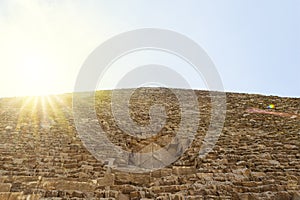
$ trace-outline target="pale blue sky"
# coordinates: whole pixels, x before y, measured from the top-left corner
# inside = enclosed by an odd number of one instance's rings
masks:
[[[144,0],[126,1],[85,1],[16,1],[0,0],[0,96],[14,96],[39,93],[56,93],[72,91],[76,77],[82,63],[93,49],[107,39],[122,32],[145,27],[168,29],[184,34],[202,46],[214,62],[223,82],[226,91],[230,91],[285,96],[300,97],[300,19],[300,0],[281,1],[277,0],[247,0],[243,1],[235,0],[213,0],[201,1],[197,0],[183,1],[164,1],[160,0],[148,1]],[[175,69],[183,68],[178,64]]]

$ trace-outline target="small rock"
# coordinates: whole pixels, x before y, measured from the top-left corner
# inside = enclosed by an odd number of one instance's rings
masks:
[[[11,126],[6,126],[5,129],[6,131],[10,131],[14,128]]]
[[[73,190],[72,196],[75,197],[80,198],[84,198],[85,196],[83,192],[76,190],[74,192]]]
[[[277,160],[269,160],[269,163],[275,165],[280,165],[280,161],[279,163]]]

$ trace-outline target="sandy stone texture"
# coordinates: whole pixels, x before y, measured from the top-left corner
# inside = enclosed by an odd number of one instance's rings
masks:
[[[194,91],[198,98],[200,115],[194,119],[199,125],[194,141],[178,160],[164,168],[151,172],[143,173],[123,172],[110,167],[115,162],[97,160],[84,146],[76,129],[72,109],[72,94],[57,95],[40,97],[0,98],[0,199],[112,199],[130,200],[147,199],[173,200],[194,199],[300,199],[300,117],[300,98],[287,98],[249,94],[226,93],[226,119],[220,136],[212,151],[203,158],[198,157],[199,150],[205,143],[204,138],[210,124],[211,110],[211,100],[209,91]],[[158,133],[150,135],[140,130],[144,138],[136,137],[124,131],[118,127],[111,111],[111,91],[97,91],[95,95],[95,108],[99,124],[106,133],[107,137],[116,145],[127,151],[134,152],[151,152],[168,145],[175,136],[179,128],[181,118],[180,105],[172,91],[165,88],[139,88],[132,96],[130,103],[130,117],[141,126],[149,124],[149,108],[158,103],[164,106],[167,114],[166,123]],[[277,115],[246,112],[251,108],[266,110],[269,104],[275,104],[274,112],[287,113],[293,115]],[[126,90],[120,90],[115,92],[120,99]],[[177,90],[184,94],[186,90]]]

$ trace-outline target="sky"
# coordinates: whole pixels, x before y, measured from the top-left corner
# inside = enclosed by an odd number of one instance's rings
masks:
[[[141,0],[112,1],[96,0],[68,1],[41,0],[0,0],[0,97],[72,92],[81,66],[93,50],[105,41],[114,36],[124,32],[142,28],[154,28],[171,30],[184,35],[196,42],[202,47],[213,61],[222,81],[225,91],[294,97],[300,97],[300,0],[266,0],[262,1],[256,0],[249,1],[231,0],[192,0],[186,1],[172,0],[155,0],[151,1]],[[196,77],[194,72],[186,68],[190,67],[178,59],[162,53],[146,51],[136,53],[123,58],[114,64],[104,77],[99,88],[113,88],[121,77],[137,65],[155,62],[161,64],[169,65],[176,71],[183,75],[195,89],[205,89],[205,81]]]

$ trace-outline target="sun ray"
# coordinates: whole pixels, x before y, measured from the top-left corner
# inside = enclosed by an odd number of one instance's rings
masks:
[[[71,111],[71,109],[63,103],[63,101],[59,98],[63,98],[62,97],[52,96],[48,96],[47,99],[48,99],[47,101],[51,109],[51,111],[54,115],[55,121],[57,123],[62,127],[68,127],[68,133],[71,132],[70,130],[71,122],[67,119],[69,119],[69,116],[68,116]]]
[[[34,97],[30,96],[31,97],[24,97],[22,100],[22,104],[19,110],[19,112],[18,121],[16,126],[16,130],[19,131],[24,127],[22,126],[26,126],[29,115],[28,117],[28,109],[30,108],[30,104],[32,101]]]
[[[51,122],[49,118],[48,108],[47,103],[49,103],[45,101],[49,101],[48,96],[42,96],[41,99],[41,107],[42,111],[41,122],[41,128],[48,130],[49,130]]]

